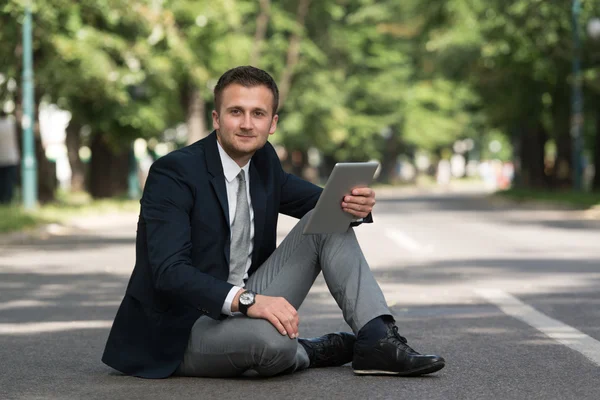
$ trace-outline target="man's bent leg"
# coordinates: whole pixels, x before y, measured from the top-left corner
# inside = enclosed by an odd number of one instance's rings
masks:
[[[374,318],[383,315],[391,315],[384,296],[369,267],[352,228],[343,233],[329,234],[303,235],[302,232],[310,214],[310,212],[301,219],[271,256],[248,280],[246,287],[264,295],[285,297],[297,310],[301,306],[316,278],[322,269],[328,288],[343,313],[345,320],[355,333],[368,322]]]
[[[238,315],[222,321],[213,320],[207,317],[202,317],[197,320],[193,327],[183,360],[175,375],[203,377],[219,377],[223,378],[238,376],[249,370],[253,370],[262,376],[272,376],[287,371],[294,370],[298,359],[302,359],[302,354],[299,358],[296,353],[299,351],[297,341],[281,335],[268,321],[260,319],[252,319],[242,315]]]

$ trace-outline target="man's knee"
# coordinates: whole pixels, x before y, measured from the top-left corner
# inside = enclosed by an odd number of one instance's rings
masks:
[[[310,210],[299,220],[298,225],[303,227],[303,226],[307,224],[310,217],[314,210]]]
[[[297,340],[291,339],[287,336],[281,335],[268,321],[262,320],[256,320],[263,323],[257,325],[256,329],[248,333],[252,336],[251,340],[253,348],[253,352],[257,366],[257,371],[262,375],[274,375],[284,371],[294,365],[296,359],[298,344]]]

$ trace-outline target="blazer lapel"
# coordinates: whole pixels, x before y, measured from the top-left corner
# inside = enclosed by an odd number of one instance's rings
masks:
[[[216,194],[228,226],[229,226],[229,215],[226,189],[223,169],[218,150],[215,130],[207,138],[205,156],[207,165],[207,169],[211,176],[210,181]]]
[[[218,150],[216,137],[216,133],[214,130],[206,139],[206,144],[205,157],[207,166],[207,170],[211,176],[210,182],[217,197],[224,217],[226,221],[226,225],[229,235],[230,233],[230,221],[226,187],[223,169]],[[225,256],[228,264],[230,259],[230,246],[225,246]]]
[[[264,185],[256,167],[254,163],[250,163],[250,191],[252,206],[254,213],[254,237],[253,241],[252,270],[256,269],[258,266],[256,265],[264,232],[264,227],[266,215],[266,204],[267,200],[266,191]],[[250,274],[253,271],[249,271]]]

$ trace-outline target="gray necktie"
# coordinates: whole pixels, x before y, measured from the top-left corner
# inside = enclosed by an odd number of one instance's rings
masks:
[[[237,177],[238,181],[238,186],[236,202],[236,209],[231,228],[232,232],[230,252],[230,269],[228,282],[234,285],[243,286],[243,280],[245,273],[245,268],[248,260],[250,241],[250,217],[246,189],[245,170],[241,170]]]

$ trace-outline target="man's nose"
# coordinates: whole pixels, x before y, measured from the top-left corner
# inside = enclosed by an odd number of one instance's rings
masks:
[[[251,117],[249,113],[245,113],[243,118],[242,119],[241,124],[241,128],[244,129],[251,129],[252,124],[251,121]]]

